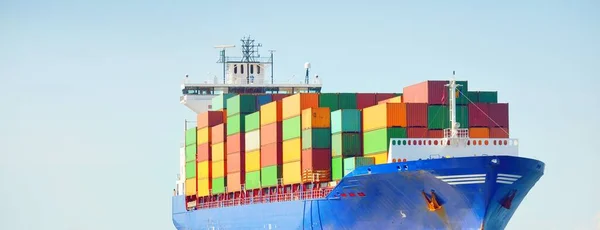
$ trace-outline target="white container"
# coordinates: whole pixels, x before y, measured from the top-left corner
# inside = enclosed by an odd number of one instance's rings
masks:
[[[260,129],[258,129],[253,131],[245,133],[245,152],[248,152],[259,149],[260,147]]]

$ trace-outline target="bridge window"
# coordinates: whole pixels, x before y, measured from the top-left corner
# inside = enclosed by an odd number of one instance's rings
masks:
[[[244,74],[244,67],[245,66],[241,65],[241,74]]]
[[[234,74],[237,74],[237,65],[234,65]]]
[[[260,74],[261,69],[260,65],[257,65],[257,74]]]
[[[254,72],[254,65],[250,65],[250,74],[253,74]]]

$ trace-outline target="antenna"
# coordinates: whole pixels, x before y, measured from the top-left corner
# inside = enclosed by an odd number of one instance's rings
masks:
[[[218,46],[214,46],[214,48],[221,49],[220,54],[220,59],[216,62],[219,63],[223,63],[223,84],[225,84],[226,72],[226,68],[227,56],[226,58],[225,52],[227,48],[233,48],[236,46],[234,45],[216,45]]]
[[[449,83],[449,84],[444,85],[449,87],[449,105],[450,121],[451,127],[450,132],[451,130],[450,137],[452,138],[456,138],[460,124],[459,125],[456,121],[456,97],[455,93],[458,86],[462,86],[463,85],[456,84],[455,77],[455,71],[453,71],[453,75],[452,78]]]
[[[249,83],[249,77],[250,73],[249,69],[249,63],[254,63],[256,62],[255,58],[260,58],[260,54],[258,54],[258,48],[263,46],[261,45],[263,44],[259,43],[255,44],[255,40],[249,36],[241,39],[242,45],[242,50],[243,56],[241,61],[246,63],[247,74],[246,78],[247,82],[248,85]]]
[[[308,62],[306,62],[304,66],[304,67],[306,70],[305,80],[305,84],[309,84],[309,69],[311,68],[311,64]]]
[[[277,50],[268,50],[269,53],[270,51],[270,55],[271,71],[271,84],[273,84],[273,69],[274,67],[273,64],[274,66],[273,62],[274,58],[273,60],[273,53]]]

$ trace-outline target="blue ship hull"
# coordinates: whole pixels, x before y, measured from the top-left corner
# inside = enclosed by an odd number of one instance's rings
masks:
[[[543,175],[545,164],[539,161],[520,157],[502,156],[472,157],[433,159],[376,165],[358,168],[344,177],[329,195],[324,199],[255,204],[239,206],[186,211],[184,196],[173,196],[173,222],[176,228],[181,230],[202,229],[504,229],[517,208],[529,191]],[[433,204],[433,200],[437,200],[438,207],[434,205],[434,209],[429,209],[428,202]]]

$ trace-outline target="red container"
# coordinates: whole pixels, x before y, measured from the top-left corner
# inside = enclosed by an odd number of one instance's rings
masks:
[[[408,138],[427,138],[428,136],[428,129],[426,128],[418,128],[412,127],[414,128],[408,128],[406,129]]]
[[[226,124],[221,124],[214,126],[211,130],[211,139],[212,137],[211,143],[216,144],[216,143],[220,143],[225,141],[226,133]]]
[[[376,94],[372,93],[357,93],[356,95],[357,105],[357,109],[361,109],[372,106],[377,104],[376,98]]]
[[[448,81],[426,81],[421,83],[420,83],[409,86],[403,88],[403,98],[404,102],[415,103],[425,103],[435,105],[446,105],[448,100],[448,89],[445,85],[449,83]]]
[[[444,136],[444,131],[442,130],[428,130],[428,132],[427,137],[430,138],[443,138]]]
[[[282,99],[288,96],[290,96],[290,94],[273,94],[272,97],[272,101],[277,101]]]
[[[227,176],[227,191],[230,192],[234,192],[241,191],[241,185],[245,183],[245,172],[241,171],[243,172],[228,173]]]
[[[230,173],[244,171],[245,167],[245,152],[239,152],[235,153],[227,154],[227,163],[226,161],[227,167],[227,173]]]
[[[266,167],[276,165],[281,165],[283,164],[282,159],[282,142],[278,142],[260,146],[261,147],[260,153],[261,161],[261,167]]]
[[[245,150],[245,133],[238,133],[233,135],[227,136],[226,150],[226,154],[239,152]]]
[[[406,105],[406,113],[407,127],[427,127],[428,115],[428,105],[425,103],[405,103]]]
[[[489,127],[490,121],[488,117],[489,113],[489,104],[481,103],[472,103],[468,105],[469,114],[468,119],[469,117],[469,127]]]
[[[388,99],[397,96],[393,93],[377,93],[376,96],[376,101],[377,103],[381,101],[386,100]]]
[[[212,127],[217,125],[223,123],[223,120],[224,116],[222,111],[208,111],[197,115],[197,127],[199,128]]]
[[[488,105],[489,115],[491,119],[489,123],[489,127],[509,127],[509,107],[508,103],[500,103],[496,104],[490,104]]]
[[[509,129],[507,128],[490,128],[489,133],[489,137],[492,138],[509,138]]]
[[[199,162],[203,161],[212,160],[211,153],[211,144],[207,143],[196,146],[198,147],[197,148],[197,157],[196,161]]]
[[[331,170],[331,153],[330,149],[306,149],[302,151],[302,171],[307,170]]]
[[[261,126],[260,135],[260,139],[261,145],[266,145],[278,142],[282,142],[282,122],[276,122],[263,126]]]

